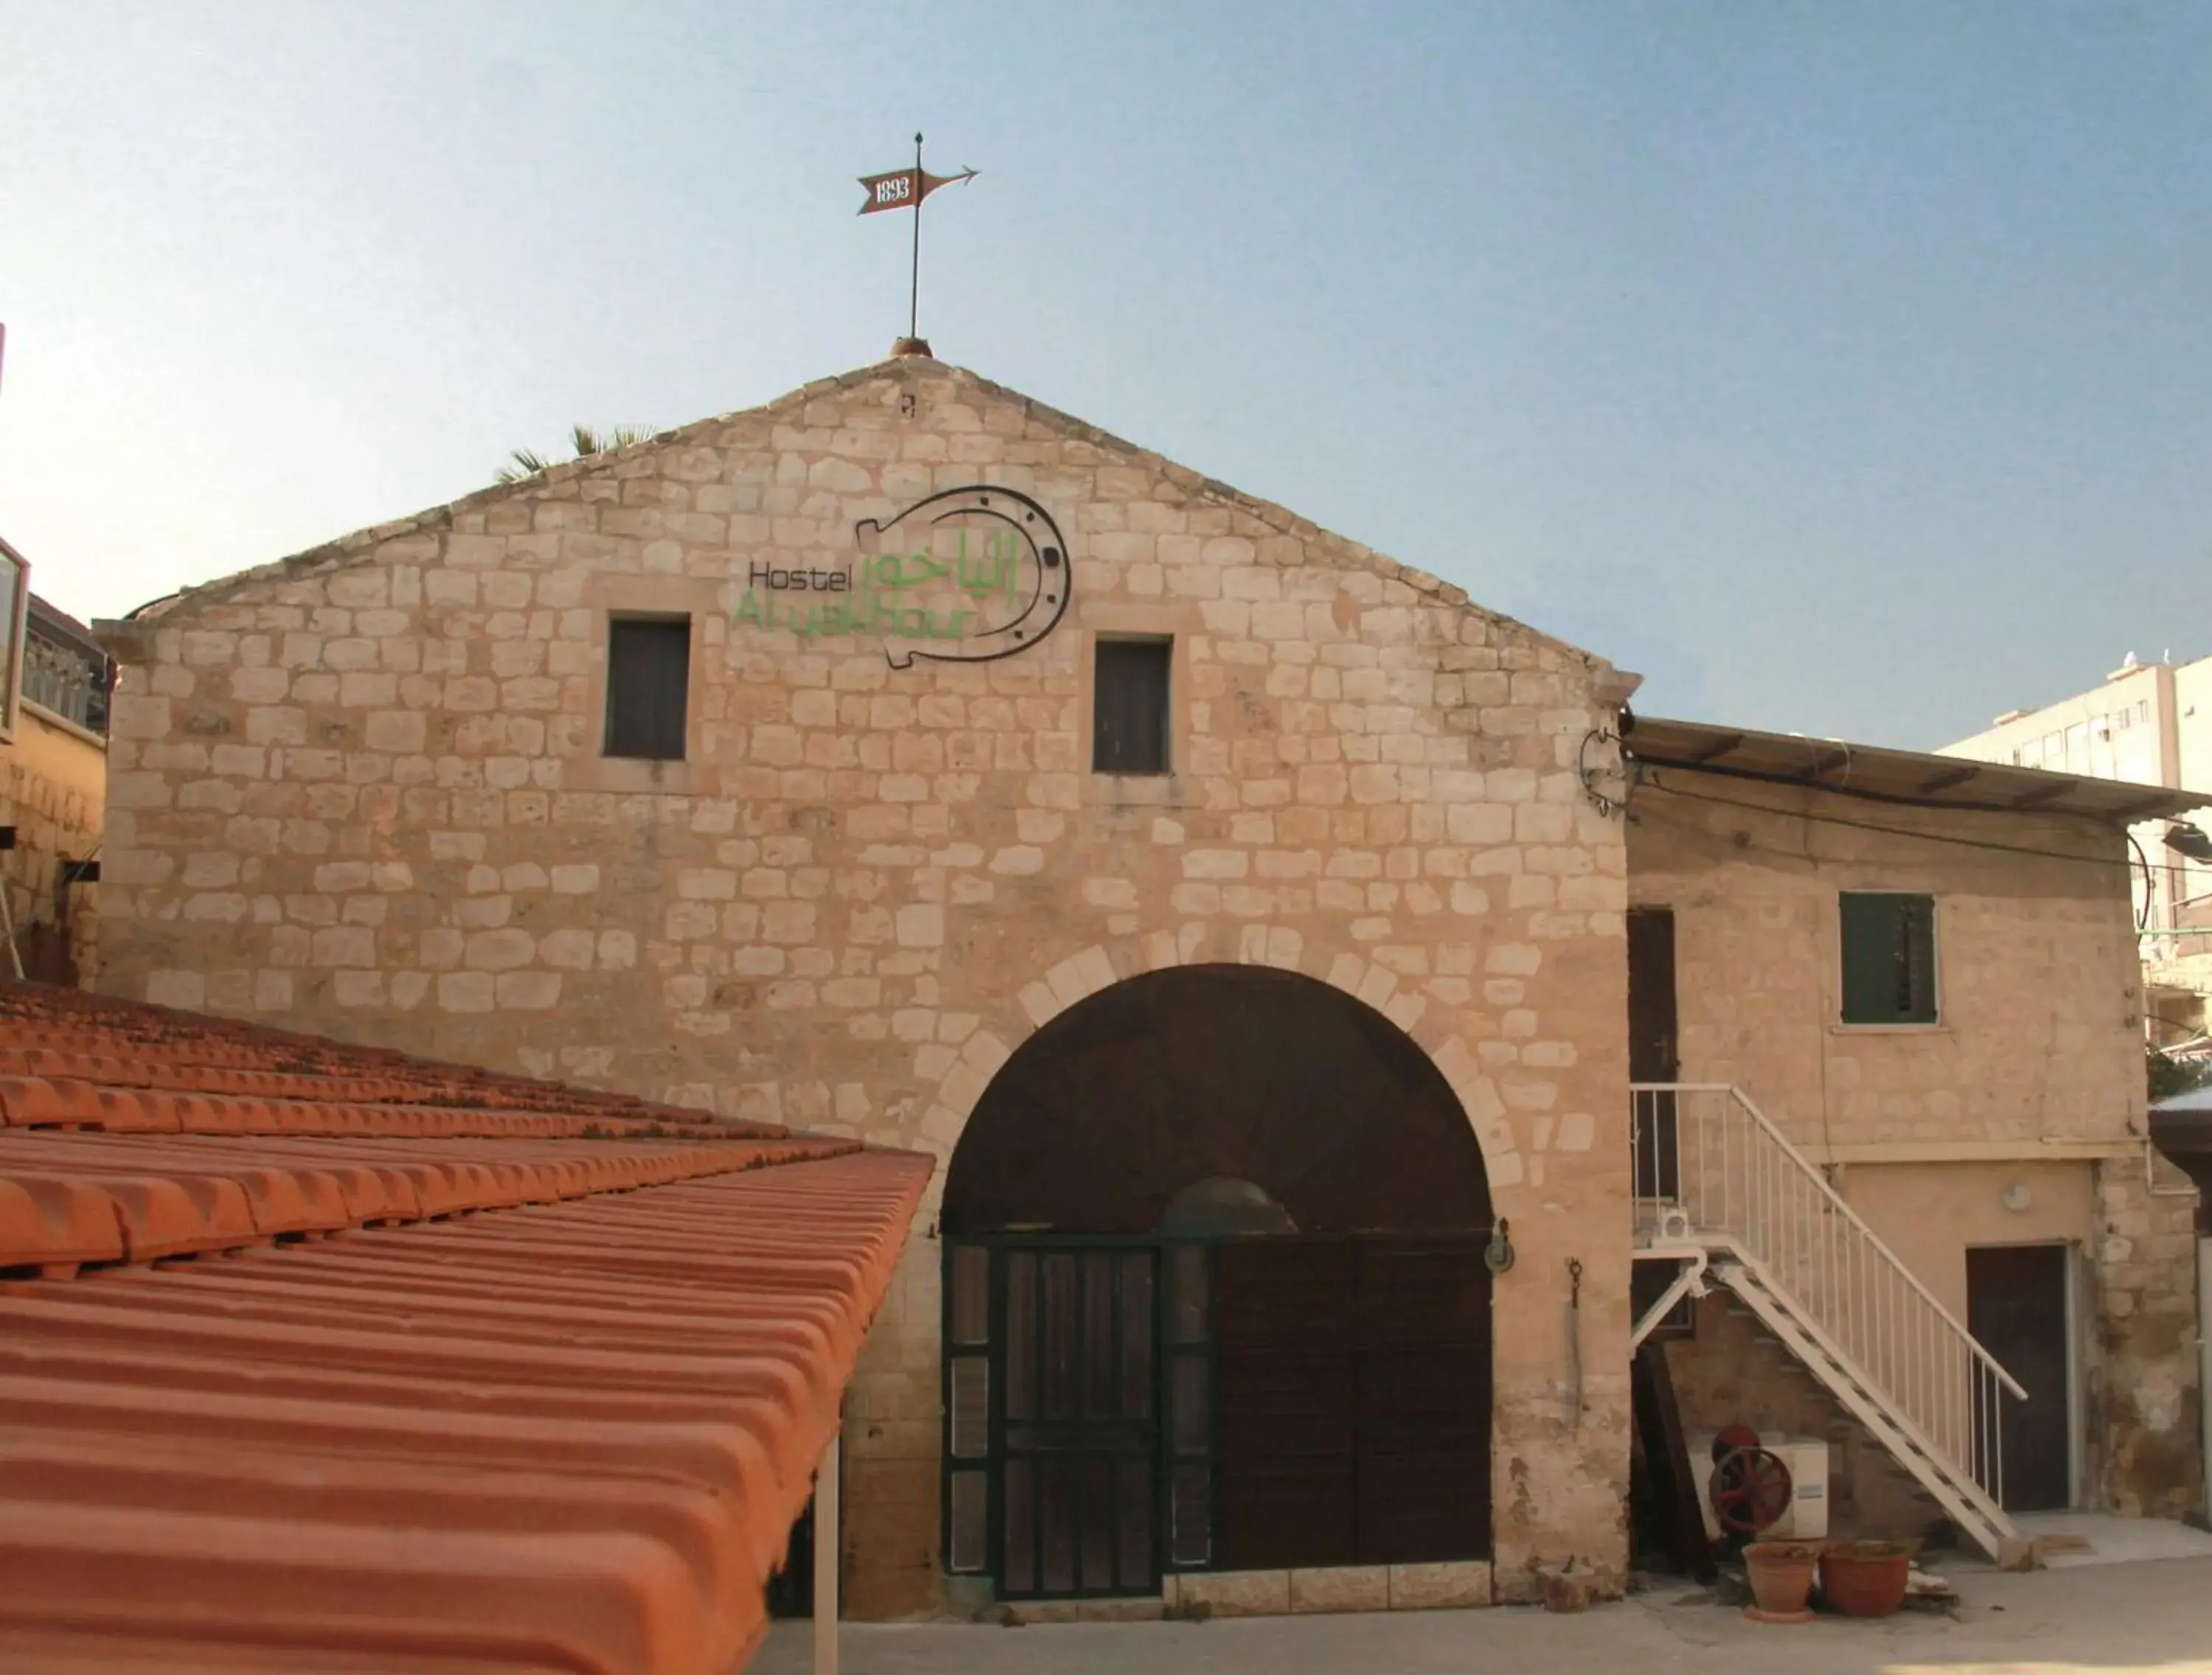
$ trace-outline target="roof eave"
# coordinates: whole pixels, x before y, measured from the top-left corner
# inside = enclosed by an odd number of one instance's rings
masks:
[[[2212,794],[2081,776],[1854,743],[1639,715],[1627,745],[1632,756],[1652,766],[1855,795],[1936,810],[2027,815],[2076,815],[2123,825],[2212,806]]]

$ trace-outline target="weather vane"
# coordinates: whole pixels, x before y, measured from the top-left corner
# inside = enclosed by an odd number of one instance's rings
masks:
[[[895,349],[895,354],[929,353],[918,335],[919,240],[921,201],[939,187],[962,183],[975,177],[978,172],[969,167],[955,175],[941,177],[927,174],[922,165],[922,134],[915,133],[916,160],[911,167],[858,179],[868,196],[858,213],[863,215],[910,208],[914,212],[912,267],[910,275],[909,331]]]

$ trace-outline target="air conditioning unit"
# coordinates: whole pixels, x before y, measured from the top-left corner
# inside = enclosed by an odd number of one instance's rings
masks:
[[[1686,1210],[1680,1205],[1664,1205],[1658,1211],[1656,1226],[1656,1236],[1659,1242],[1673,1244],[1689,1243],[1692,1238],[1691,1222]]]
[[[1823,1439],[1800,1436],[1762,1437],[1762,1446],[1780,1458],[1791,1477],[1792,1490],[1790,1503],[1777,1523],[1760,1533],[1760,1538],[1809,1540],[1825,1538],[1829,1528],[1829,1446]],[[1713,1431],[1692,1434],[1688,1439],[1692,1472],[1707,1537],[1718,1541],[1723,1534],[1710,1502],[1708,1490],[1715,1463],[1712,1457]]]

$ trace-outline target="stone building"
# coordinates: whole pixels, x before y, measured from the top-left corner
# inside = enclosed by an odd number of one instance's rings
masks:
[[[0,948],[0,974],[66,984],[89,981],[94,970],[96,883],[104,792],[108,661],[87,628],[29,592],[29,566],[15,549],[0,541],[0,927],[10,946]]]
[[[111,762],[101,986],[120,992],[927,1150],[944,1161],[848,1404],[847,1576],[857,1611],[969,1610],[992,1599],[1164,1595],[1239,1609],[1397,1606],[1530,1599],[1552,1569],[1617,1591],[1627,1564],[1632,1276],[1676,1260],[1660,1198],[1689,1198],[1691,1091],[1650,1106],[1678,1160],[1640,1184],[1632,1166],[1629,901],[1669,902],[1684,913],[1681,1062],[1643,1081],[1749,1077],[1800,1138],[1816,1123],[1798,1062],[1775,1074],[1694,1008],[1753,1010],[1820,951],[1814,880],[1793,901],[1735,847],[1674,849],[1623,818],[1662,796],[1626,770],[1620,730],[1635,677],[1476,605],[1449,586],[958,369],[909,356],[569,465],[164,601],[106,629],[123,665]],[[2018,896],[2081,940],[2079,990],[2019,980],[2039,1010],[1972,1015],[2022,1047],[2087,992],[2084,1131],[2101,1140],[2142,1107],[2106,1048],[2130,985],[2096,950],[2124,943],[2124,889],[2052,899],[2035,872]],[[2008,1047],[1937,1065],[1924,1101],[1869,1095],[1868,1142],[1976,1119],[1959,1085]],[[1804,1282],[1715,1211],[1706,1271],[1741,1286]],[[1937,1496],[1993,1544],[2008,1526],[1967,1459]],[[2159,1259],[2115,1226],[2095,1271],[2116,1299]],[[2150,1214],[2119,1158],[2094,1165],[2100,1217]],[[2047,817],[2086,853],[2121,843],[2094,810]],[[2127,1470],[2101,1455],[2081,1494],[2126,1503]],[[1777,1058],[1818,1050],[1820,1026],[1794,1017]],[[1699,940],[1705,899],[1729,899],[1711,949]],[[1945,942],[1947,991],[1973,944]]]
[[[2172,787],[2212,800],[2212,657],[2142,663],[2132,652],[2099,687],[2055,702],[2006,713],[1981,732],[1944,748],[1942,754]],[[2184,1061],[2212,1062],[2212,816],[2160,813],[2138,822],[2132,832],[2137,846],[2136,917],[2147,986],[2145,1020],[2151,1045]]]
[[[2150,813],[2179,814],[2194,799],[2100,778],[1964,767],[1936,756],[1649,720],[1629,740],[1640,768],[1629,839],[1632,1011],[1638,1081],[1730,1089],[1754,1103],[1922,1288],[1925,1302],[1886,1295],[1880,1306],[1936,1332],[1930,1303],[1966,1327],[2029,1392],[2022,1402],[1982,1382],[1980,1394],[2002,1411],[1998,1501],[2013,1512],[2087,1506],[2172,1518],[2203,1506],[2193,1360],[2193,1188],[2149,1146],[2141,1045],[2144,992],[2135,958],[2126,823]],[[1739,1418],[1833,1443],[1831,1524],[1842,1533],[1905,1532],[1950,1514],[1828,1387],[1816,1387],[1731,1289],[1709,1296],[1669,1350],[1686,1418],[1710,1429]],[[1974,1416],[1951,1405],[1960,1380],[1941,1389],[1929,1417],[1975,1447]],[[1684,1093],[1675,1122],[1709,1121],[1718,1095]]]

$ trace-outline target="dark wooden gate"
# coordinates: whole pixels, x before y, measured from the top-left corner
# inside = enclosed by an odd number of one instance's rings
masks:
[[[1216,1247],[1216,1563],[1231,1570],[1473,1558],[1490,1554],[1489,1437],[1491,1409],[1490,1280],[1479,1239],[1354,1237],[1230,1240]]]
[[[2070,1504],[2071,1393],[2068,1370],[2067,1246],[2048,1244],[1969,1248],[1966,1253],[1969,1331],[2028,1392],[2027,1400],[2000,1394],[2002,1503],[2008,1512],[2063,1509]]]
[[[999,1353],[991,1358],[1001,1378],[1000,1408],[994,1418],[999,1592],[1006,1598],[1074,1597],[1158,1593],[1160,1572],[1156,1504],[1158,1482],[1157,1251],[1121,1241],[1062,1245],[1024,1242],[999,1250]]]

